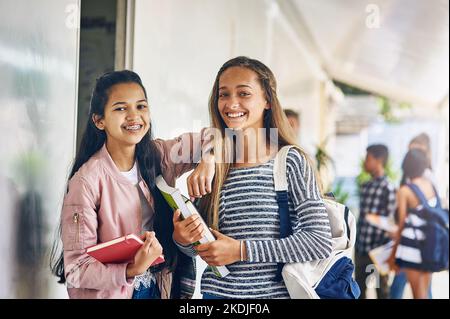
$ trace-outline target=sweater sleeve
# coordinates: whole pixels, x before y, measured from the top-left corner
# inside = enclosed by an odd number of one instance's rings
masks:
[[[191,244],[185,246],[180,244],[176,240],[172,238],[175,244],[181,252],[190,257],[194,257],[198,255],[197,251],[192,247],[195,247]]]
[[[289,198],[293,205],[293,209],[290,213],[291,226],[293,231],[292,235],[282,239],[270,240],[250,240],[245,242],[249,262],[279,262],[283,263],[304,262],[327,258],[330,254],[332,249],[331,230],[326,209],[319,190],[313,169],[305,156],[294,149],[290,149],[287,158],[287,169],[288,191]]]

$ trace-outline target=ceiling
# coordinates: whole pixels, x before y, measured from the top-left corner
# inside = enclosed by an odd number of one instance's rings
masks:
[[[368,1],[354,0],[279,0],[277,3],[284,15],[295,28],[304,45],[315,57],[330,78],[341,81],[347,84],[382,95],[401,102],[407,102],[419,106],[433,106],[448,105],[449,77],[449,0],[372,0]]]

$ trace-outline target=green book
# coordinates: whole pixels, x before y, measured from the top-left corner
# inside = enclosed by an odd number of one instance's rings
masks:
[[[214,241],[216,240],[203,219],[193,204],[186,196],[182,195],[179,189],[169,186],[160,174],[156,179],[156,185],[167,202],[168,204],[173,210],[180,209],[181,215],[183,219],[185,219],[194,214],[198,214],[199,215],[205,231],[205,236],[201,238],[198,242],[192,244],[197,245]],[[209,266],[218,277],[224,277],[229,274],[228,269],[224,266]]]

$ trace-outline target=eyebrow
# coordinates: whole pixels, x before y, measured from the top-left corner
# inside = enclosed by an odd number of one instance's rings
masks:
[[[121,104],[127,104],[127,102],[118,101],[118,102],[113,103],[112,106],[118,105]],[[145,102],[147,103],[147,100],[145,99],[141,99],[143,100],[136,101],[136,103],[140,103]]]
[[[242,84],[235,87],[238,88],[247,87],[252,89],[253,88],[249,85],[246,85]],[[220,90],[228,88],[225,86],[223,86],[218,89]]]

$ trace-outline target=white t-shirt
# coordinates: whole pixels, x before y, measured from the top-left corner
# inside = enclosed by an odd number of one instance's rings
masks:
[[[153,222],[154,212],[151,208],[141,189],[138,184],[139,182],[139,172],[137,162],[135,162],[131,170],[126,172],[121,172],[122,175],[126,177],[129,181],[135,185],[139,194],[141,204],[142,214],[142,231],[153,231]]]
[[[139,194],[141,204],[142,214],[142,231],[153,231],[153,224],[154,210],[150,206],[141,189],[139,185],[138,186],[140,176],[137,164],[137,162],[135,162],[131,170],[127,172],[121,172],[121,174],[127,178],[136,187]],[[142,285],[144,289],[150,287],[152,283],[156,283],[156,277],[151,273],[150,268],[141,275],[135,277],[134,286],[135,289],[142,289],[141,286]]]
[[[125,172],[121,172],[121,174],[127,178],[133,185],[137,185],[139,181],[138,174],[137,163],[136,161],[130,171]]]

